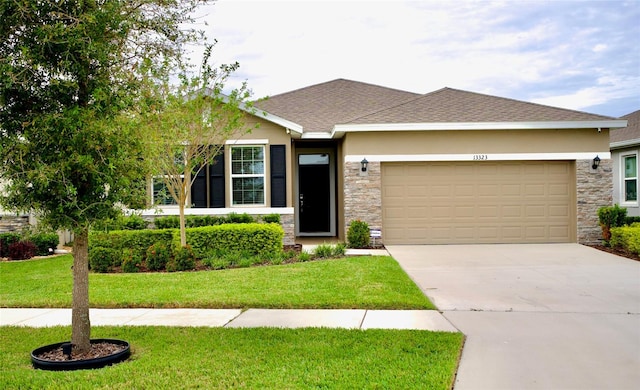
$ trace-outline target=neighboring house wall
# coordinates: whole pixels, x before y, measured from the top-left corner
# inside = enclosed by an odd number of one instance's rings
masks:
[[[640,146],[636,145],[633,147],[612,150],[613,174],[613,203],[618,204],[622,207],[626,207],[628,216],[640,216],[640,209],[638,199],[638,160],[640,157]],[[631,165],[627,168],[625,165]]]

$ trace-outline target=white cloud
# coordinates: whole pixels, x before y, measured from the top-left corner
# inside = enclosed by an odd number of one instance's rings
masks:
[[[238,83],[246,79],[257,97],[276,94],[337,78],[347,78],[395,88],[424,93],[447,86],[565,107],[581,109],[611,99],[640,96],[640,50],[636,43],[639,36],[640,2],[619,2],[532,1],[522,2],[466,1],[254,1],[222,0],[206,9],[207,35],[219,40],[214,57],[218,63],[240,62],[240,70],[234,82]]]

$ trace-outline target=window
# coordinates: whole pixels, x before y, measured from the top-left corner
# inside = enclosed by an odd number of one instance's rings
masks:
[[[265,205],[264,194],[265,172],[264,159],[265,151],[264,146],[235,146],[231,148],[231,169],[232,191],[232,205]]]
[[[177,205],[177,203],[171,195],[168,190],[162,178],[163,177],[154,177],[153,180],[153,205]]]
[[[624,202],[637,202],[637,159],[637,155],[630,155],[628,156],[623,156],[624,168],[623,186],[624,194]]]

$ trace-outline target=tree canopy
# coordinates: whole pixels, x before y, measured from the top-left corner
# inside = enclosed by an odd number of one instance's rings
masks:
[[[9,209],[35,212],[43,221],[55,228],[66,228],[75,231],[73,274],[72,343],[79,352],[90,348],[90,333],[88,287],[88,229],[92,222],[112,216],[120,205],[133,205],[144,200],[144,180],[149,171],[149,161],[145,158],[144,129],[135,125],[149,84],[141,69],[157,75],[171,69],[170,63],[180,67],[186,44],[200,37],[197,31],[183,28],[198,5],[207,1],[151,0],[4,0],[0,6],[0,177],[6,184],[4,194],[0,194],[0,202]]]

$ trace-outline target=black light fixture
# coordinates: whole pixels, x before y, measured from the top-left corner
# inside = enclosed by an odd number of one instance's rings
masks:
[[[599,165],[601,160],[598,155],[593,159],[592,165],[592,169],[597,169]]]
[[[363,158],[362,162],[361,160],[361,170],[362,172],[366,172],[368,167],[368,162],[366,158]]]

